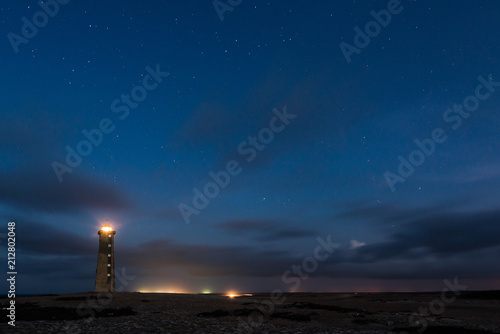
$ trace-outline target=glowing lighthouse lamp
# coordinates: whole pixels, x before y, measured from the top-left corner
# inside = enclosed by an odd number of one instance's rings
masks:
[[[109,225],[108,224],[104,225],[101,229],[101,231],[106,232],[110,232],[112,231],[112,227]]]
[[[95,292],[115,292],[115,286],[114,251],[114,236],[116,233],[110,225],[106,224],[98,231],[99,239],[99,246],[97,264],[95,286]]]

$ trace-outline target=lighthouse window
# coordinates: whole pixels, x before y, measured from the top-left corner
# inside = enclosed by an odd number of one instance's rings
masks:
[[[110,277],[110,274],[107,274],[108,277]]]
[[[108,254],[108,257],[111,257],[111,254]]]
[[[113,237],[111,236],[113,235],[108,235],[109,238]]]
[[[108,244],[108,247],[111,247],[111,244]]]
[[[112,266],[110,265],[112,264],[108,264],[108,267]]]

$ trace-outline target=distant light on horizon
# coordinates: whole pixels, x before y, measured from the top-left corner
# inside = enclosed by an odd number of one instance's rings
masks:
[[[227,293],[226,296],[232,299],[232,298],[241,296],[241,295],[235,292],[231,291]]]
[[[156,290],[154,291],[142,290],[137,291],[140,293],[157,293],[174,294],[188,294],[189,292],[173,290]]]
[[[169,286],[171,287],[159,288],[141,288],[137,290],[137,292],[142,293],[160,293],[181,294],[188,294],[193,293],[181,287],[177,286]]]

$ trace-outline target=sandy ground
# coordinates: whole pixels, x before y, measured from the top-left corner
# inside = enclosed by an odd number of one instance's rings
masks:
[[[329,293],[289,294],[273,297],[269,294],[260,294],[230,298],[219,295],[151,294],[122,292],[98,295],[94,293],[87,293],[16,298],[16,327],[7,325],[6,309],[2,310],[0,329],[2,333],[169,333],[402,333],[500,333],[500,292],[466,292],[457,297],[450,293],[444,296],[438,293],[432,294],[338,294]],[[7,306],[8,299],[4,298],[0,300],[3,309]]]

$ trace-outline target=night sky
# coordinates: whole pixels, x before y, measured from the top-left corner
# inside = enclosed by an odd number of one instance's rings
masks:
[[[2,74],[0,129],[0,249],[6,266],[7,221],[16,221],[18,294],[93,291],[98,247],[97,231],[107,221],[116,229],[115,244],[116,270],[135,277],[127,280],[125,291],[195,292],[336,291],[407,291],[442,290],[445,278],[467,284],[469,290],[500,289],[500,155],[500,35],[497,30],[500,5],[497,1],[330,1],[216,1],[172,1],[51,1],[18,0],[0,4]],[[300,280],[288,270],[314,255],[319,239],[336,244],[334,251]],[[0,288],[8,290],[4,279]]]

